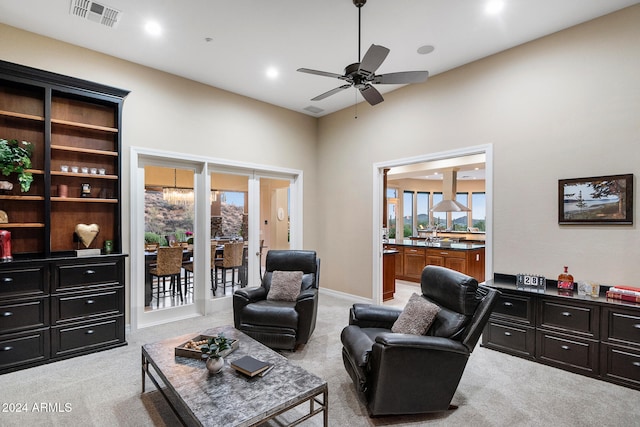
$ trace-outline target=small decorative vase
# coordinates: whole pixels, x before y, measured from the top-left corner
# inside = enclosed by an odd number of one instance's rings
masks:
[[[206,367],[209,371],[210,373],[214,374],[219,373],[222,369],[224,365],[224,361],[223,357],[219,357],[215,358],[213,357],[209,357],[206,362]]]

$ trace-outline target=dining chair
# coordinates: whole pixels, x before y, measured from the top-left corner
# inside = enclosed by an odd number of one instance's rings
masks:
[[[166,293],[165,284],[166,278],[170,278],[170,283],[172,295],[174,295],[177,287],[179,292],[180,300],[183,300],[180,275],[182,270],[183,252],[182,247],[159,247],[157,254],[157,262],[156,266],[150,269],[149,272],[152,281],[154,277],[158,278],[157,295],[158,301],[160,297],[160,279],[162,279],[162,290],[163,294]]]
[[[216,296],[217,286],[217,280],[215,280],[215,274],[214,270],[216,261],[218,256],[218,247],[217,243],[213,242],[211,244],[210,266],[211,272],[211,287],[213,296]],[[185,271],[185,296],[193,274],[194,265],[192,260],[187,262],[185,261],[182,266]]]
[[[222,272],[221,273],[222,294],[226,295],[227,274],[228,270],[231,270],[231,287],[233,292],[235,284],[241,284],[236,282],[236,271],[238,274],[238,281],[240,278],[240,273],[239,269],[243,266],[244,241],[238,242],[231,242],[223,244],[223,252],[222,257],[216,257],[214,273],[217,289],[218,271]]]

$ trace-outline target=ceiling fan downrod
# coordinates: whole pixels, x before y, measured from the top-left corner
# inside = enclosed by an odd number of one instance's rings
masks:
[[[361,61],[361,8],[366,4],[366,0],[353,0],[353,4],[358,8],[358,63],[362,62]]]

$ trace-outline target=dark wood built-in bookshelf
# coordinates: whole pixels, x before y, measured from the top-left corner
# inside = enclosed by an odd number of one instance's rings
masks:
[[[0,263],[0,313],[4,314],[0,328],[0,373],[126,344],[124,337],[124,256],[122,249],[121,208],[121,150],[122,106],[128,91],[7,62],[0,60],[0,139],[27,141],[33,145],[31,172],[34,179],[28,192],[22,193],[15,174],[0,179],[13,183],[13,190],[0,192],[0,209],[7,213],[8,223],[0,224],[0,228],[10,232],[13,261]],[[113,253],[77,258],[75,250],[84,248],[74,234],[76,224],[98,224],[101,230],[90,247],[102,248],[106,240],[113,241]],[[83,197],[81,190],[82,184],[89,184],[91,192]],[[65,196],[60,189],[64,185],[68,189]],[[78,172],[73,172],[70,167],[79,167]],[[86,167],[89,172],[83,173],[81,167]]]

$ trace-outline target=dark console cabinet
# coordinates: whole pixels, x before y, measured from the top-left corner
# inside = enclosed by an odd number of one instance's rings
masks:
[[[484,347],[500,351],[580,374],[590,376],[640,390],[640,305],[615,300],[607,300],[602,289],[600,298],[583,297],[576,294],[560,295],[555,287],[550,287],[542,294],[515,289],[515,277],[497,274],[495,279],[485,284],[498,288],[502,292],[483,334],[482,343]]]
[[[11,371],[109,348],[126,345],[124,319],[124,255],[109,255],[89,258],[60,258],[37,262],[26,262],[18,261],[0,264],[0,282],[9,286],[0,286],[0,374]],[[73,271],[73,280],[65,281],[62,271]]]

